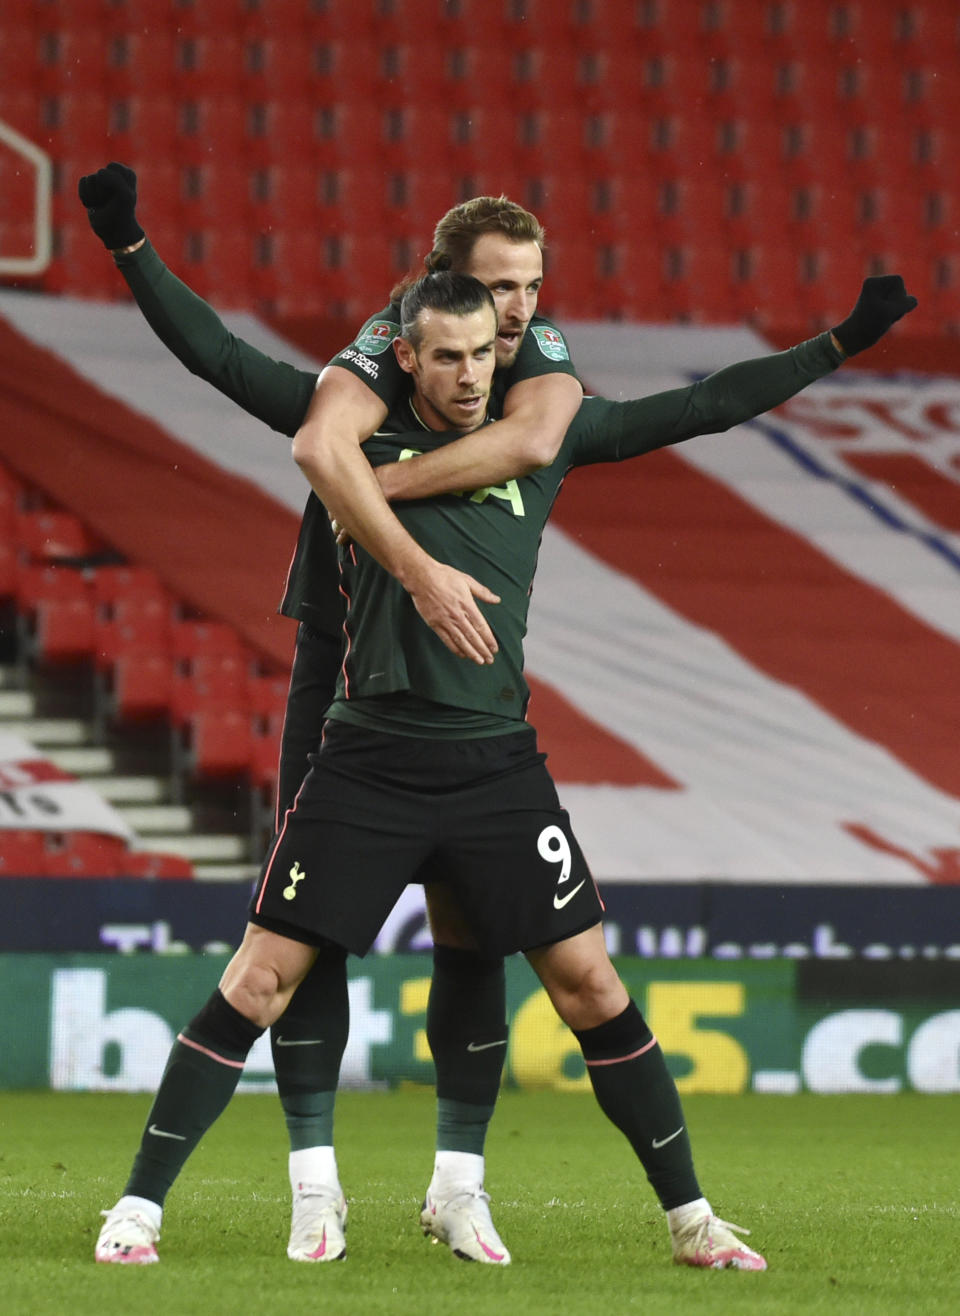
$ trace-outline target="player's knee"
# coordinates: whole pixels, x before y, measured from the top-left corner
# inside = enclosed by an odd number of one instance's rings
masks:
[[[622,1011],[626,1005],[629,995],[609,960],[580,967],[579,972],[543,983],[560,1018],[570,1027],[577,1030],[598,1026]]]
[[[247,938],[225,971],[220,987],[222,994],[233,1007],[252,1021],[265,1028],[274,1022],[284,1010],[297,986],[305,975],[316,954],[308,947],[271,934]]]

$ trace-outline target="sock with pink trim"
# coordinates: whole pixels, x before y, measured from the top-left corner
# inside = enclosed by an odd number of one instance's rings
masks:
[[[621,1014],[599,1026],[574,1032],[582,1051],[597,1100],[605,1114],[627,1137],[644,1167],[647,1177],[665,1211],[701,1197],[693,1163],[691,1146],[677,1089],[660,1047],[633,1000]]]
[[[124,1193],[141,1197],[162,1206],[167,1192],[197,1144],[225,1108],[233,1094],[251,1046],[264,1031],[232,1007],[217,989],[202,1009],[178,1037],[171,1050]]]

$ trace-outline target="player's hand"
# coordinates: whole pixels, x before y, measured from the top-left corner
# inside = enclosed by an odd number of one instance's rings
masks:
[[[352,537],[350,534],[333,515],[330,515],[330,520],[331,528],[335,538],[335,543],[339,546],[348,546],[352,541]]]
[[[833,333],[846,355],[855,355],[876,343],[894,323],[918,306],[917,299],[906,292],[904,281],[900,275],[870,276],[865,279],[857,302],[847,319],[833,329]]]
[[[452,653],[481,665],[491,664],[498,649],[497,641],[475,600],[496,605],[501,598],[469,575],[447,565],[432,561],[429,571],[408,590],[420,616]]]
[[[144,232],[136,220],[137,184],[135,172],[123,164],[112,162],[93,174],[83,176],[79,181],[78,192],[81,203],[85,206],[92,229],[110,251],[132,246],[145,237]]]

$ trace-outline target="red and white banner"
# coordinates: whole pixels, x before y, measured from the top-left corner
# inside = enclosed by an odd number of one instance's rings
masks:
[[[0,733],[0,829],[65,832],[75,831],[105,833],[131,842],[135,837],[122,815],[90,786],[73,778],[41,755],[37,749],[18,736]]]
[[[616,881],[700,879],[888,884],[960,882],[960,378],[872,374],[853,363],[761,421],[626,463],[571,472],[543,542],[526,652],[534,695],[530,714],[597,877]],[[252,533],[260,505],[265,526],[286,513],[290,551],[306,488],[283,440],[245,416],[172,360],[133,308],[0,294],[0,313],[57,375],[57,407],[83,406],[88,428],[76,439],[78,465],[87,458],[90,514],[102,511],[91,416],[120,433],[135,425],[152,457],[139,484],[125,466],[125,497],[148,499],[138,530],[141,553],[157,552],[152,517],[165,518],[184,547],[192,541],[181,507],[165,507],[156,471],[173,471],[187,449],[209,482],[248,490],[245,515],[233,520],[229,555],[206,551],[191,564],[192,588],[222,601],[221,613],[252,635],[253,617],[276,605],[287,557]],[[639,396],[771,349],[752,332],[615,325],[569,325],[574,358],[589,387],[608,396]],[[296,360],[296,352],[246,316],[237,330],[275,356]],[[277,575],[273,592],[261,588],[265,568]],[[73,469],[74,506],[85,492]]]

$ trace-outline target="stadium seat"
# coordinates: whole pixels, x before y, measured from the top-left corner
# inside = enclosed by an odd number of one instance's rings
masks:
[[[252,739],[248,770],[253,794],[253,801],[255,814],[260,807],[269,810],[274,806],[278,780],[281,745],[281,734],[278,728],[267,732],[255,733]]]
[[[205,163],[199,169],[199,193],[184,202],[182,208],[183,222],[192,228],[203,229],[229,229],[232,225],[245,226],[249,224],[252,211],[250,172],[246,164],[225,159]]]
[[[18,568],[16,583],[16,595],[22,639],[27,653],[31,658],[50,663],[74,661],[91,657],[94,647],[94,602],[88,583],[80,572],[69,567],[30,565]]]
[[[189,860],[180,855],[163,852],[127,850],[123,858],[120,876],[150,879],[191,879],[196,876],[194,868]]]
[[[910,8],[910,34],[903,39],[907,47],[920,53],[930,62],[955,70],[960,52],[960,15],[955,6],[949,3],[939,3],[935,0],[927,0]]]
[[[45,832],[4,828],[2,832],[2,844],[0,844],[0,876],[13,877],[25,877],[44,876],[47,872],[47,853]]]
[[[162,584],[156,574],[148,569],[128,566],[104,566],[92,573],[91,589],[96,605],[95,632],[97,666],[109,669],[125,654],[149,652],[172,655],[174,621],[176,609],[173,597]]]
[[[52,509],[21,510],[16,513],[14,530],[19,551],[26,560],[38,563],[51,563],[65,559],[81,560],[95,555],[103,550],[104,545],[83,523],[77,516],[68,511]]]
[[[142,179],[142,186],[150,188],[153,172],[175,162],[180,130],[180,110],[177,102],[161,89],[153,89],[147,79],[143,84],[139,84],[127,101],[130,127],[129,135],[132,153],[129,162]],[[159,191],[155,200],[165,207],[174,199]],[[150,195],[153,203],[153,188]]]
[[[284,160],[271,166],[268,175],[268,190],[265,199],[254,199],[254,211],[263,224],[271,224],[278,232],[313,230],[318,226],[321,205],[319,194],[322,171],[312,160],[308,163]]]
[[[192,714],[185,725],[186,734],[186,764],[191,776],[200,780],[247,775],[251,759],[253,736],[250,718],[246,710],[202,706]]]
[[[216,157],[223,160],[243,160],[248,148],[248,116],[246,103],[241,96],[204,96],[193,99],[181,99],[177,105],[177,134],[175,146],[176,155],[182,164],[203,165],[211,156],[211,143],[217,143]]]
[[[12,545],[12,538],[3,533],[2,527],[0,527],[0,601],[12,598],[15,593],[17,577],[17,560]]]
[[[286,713],[286,707],[289,688],[289,677],[285,675],[262,675],[254,674],[247,679],[247,704],[257,726],[262,730],[282,728]]]
[[[114,877],[122,874],[128,848],[126,842],[121,838],[104,834],[75,831],[54,834],[54,846],[48,856],[48,874],[52,876],[73,877]]]
[[[0,599],[13,596],[15,592],[18,560],[16,549],[16,537],[15,528],[18,511],[25,496],[25,487],[6,466],[0,463]]]
[[[170,709],[174,721],[185,724],[197,711],[207,708],[249,708],[249,683],[248,661],[244,656],[231,654],[196,655],[186,667],[179,663],[174,670],[172,695]]]
[[[5,5],[2,36],[0,42],[0,112],[6,112],[6,99],[11,93],[25,92],[36,98],[35,71],[38,49],[38,36],[28,16],[21,20],[7,14]]]
[[[450,171],[436,171],[420,167],[407,175],[405,215],[406,226],[416,239],[418,250],[426,253],[429,249],[434,228],[437,222],[449,209],[464,199],[457,177],[452,177]]]
[[[455,53],[428,30],[418,32],[408,28],[402,41],[392,48],[390,58],[396,69],[395,76],[387,81],[388,93],[400,93],[403,104],[443,113],[463,103],[482,66],[473,62],[473,49]],[[503,75],[502,52],[499,74]],[[381,62],[386,51],[381,47]],[[409,93],[415,88],[415,96]]]
[[[244,656],[243,647],[239,636],[234,628],[224,622],[196,620],[180,620],[173,626],[171,653],[188,670],[195,667],[199,659],[226,658],[241,660]]]
[[[98,683],[97,712],[101,719],[108,718],[119,724],[155,718],[168,713],[173,702],[174,680],[173,663],[169,654],[142,647],[138,641],[128,648],[118,650],[114,656],[109,671],[100,673],[101,679]]]

